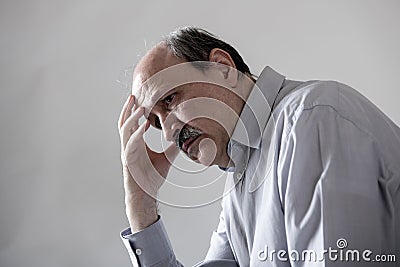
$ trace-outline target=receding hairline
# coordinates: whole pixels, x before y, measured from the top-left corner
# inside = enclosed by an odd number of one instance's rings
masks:
[[[168,47],[164,41],[161,41],[149,50],[139,61],[134,68],[132,78],[135,83],[136,78],[140,80],[137,81],[139,97],[137,100],[141,105],[144,101],[141,96],[146,95],[140,90],[144,90],[143,85],[153,76],[166,68],[188,61],[184,59],[176,56]]]
[[[143,79],[142,82],[145,82],[149,78],[158,72],[162,70],[171,66],[185,62],[189,62],[185,58],[177,57],[173,52],[167,45],[166,41],[161,41],[150,49],[139,61],[135,66],[133,70],[133,74],[132,77],[140,73]]]

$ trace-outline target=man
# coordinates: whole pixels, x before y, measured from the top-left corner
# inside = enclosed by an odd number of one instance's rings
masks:
[[[252,75],[248,67],[234,48],[202,29],[187,27],[173,32],[144,56],[134,70],[132,92],[122,110],[118,125],[120,131],[126,211],[130,227],[121,234],[134,266],[181,266],[174,254],[161,218],[157,214],[157,194],[179,149],[193,160],[206,166],[215,165],[229,172],[228,181],[235,185],[223,199],[220,220],[217,230],[213,233],[206,259],[198,266],[365,266],[369,261],[372,266],[396,266],[395,260],[400,260],[400,129],[370,102],[350,87],[336,82],[313,81],[301,82],[288,80],[267,66],[258,78]],[[165,140],[173,142],[162,154],[152,151],[145,143],[143,136],[150,125],[162,130]],[[146,122],[140,125],[139,120],[144,115]]]

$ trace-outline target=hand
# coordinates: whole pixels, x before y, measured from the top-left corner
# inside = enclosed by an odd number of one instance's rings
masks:
[[[170,145],[164,152],[158,153],[150,149],[145,142],[143,136],[150,126],[149,120],[139,126],[139,119],[144,115],[144,109],[140,107],[136,107],[134,96],[130,96],[122,109],[118,122],[118,126],[121,143],[121,159],[123,167],[126,210],[131,225],[132,231],[137,231],[151,224],[157,219],[156,204],[155,198],[169,171],[172,162],[176,157],[179,151],[174,144]]]

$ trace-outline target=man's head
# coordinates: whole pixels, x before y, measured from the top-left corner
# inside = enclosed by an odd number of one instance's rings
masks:
[[[234,48],[206,31],[195,28],[188,27],[179,29],[171,33],[161,42],[149,51],[141,60],[134,70],[132,93],[136,98],[136,105],[145,107],[145,116],[153,126],[163,131],[163,135],[167,141],[172,141],[193,160],[204,165],[212,165],[216,164],[222,167],[226,167],[232,164],[227,154],[226,148],[245,101],[253,85],[249,68]]]

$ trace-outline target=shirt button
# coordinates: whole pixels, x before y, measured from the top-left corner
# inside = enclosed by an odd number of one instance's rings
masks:
[[[135,251],[136,255],[140,256],[142,254],[142,250],[140,249],[136,249]]]

